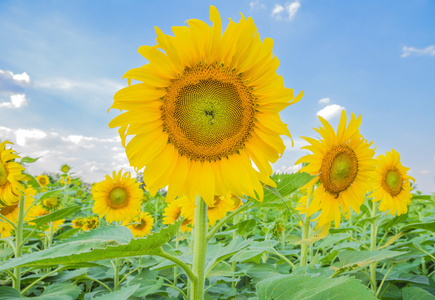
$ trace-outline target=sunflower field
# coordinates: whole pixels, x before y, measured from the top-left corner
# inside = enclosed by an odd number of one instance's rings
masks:
[[[312,137],[305,137],[307,154],[296,161],[304,166],[294,174],[274,174],[271,165],[281,157],[285,148],[281,135],[292,136],[278,113],[302,99],[303,92],[295,95],[276,72],[279,61],[272,53],[273,40],[266,38],[261,41],[253,19],[242,16],[238,23],[231,20],[224,31],[219,13],[212,5],[210,11],[211,26],[198,19],[187,20],[187,26],[172,27],[173,35],[167,35],[156,27],[156,45],[139,47],[139,52],[149,62],[143,66],[127,71],[128,86],[115,94],[111,108],[122,112],[109,123],[110,128],[117,128],[128,159],[136,174],[122,170],[115,170],[100,182],[89,183],[74,175],[74,166],[60,165],[59,172],[31,175],[26,169],[28,165],[37,162],[39,158],[21,157],[9,140],[0,141],[0,300],[27,299],[112,299],[253,299],[263,300],[310,299],[435,299],[435,196],[423,194],[415,189],[414,180],[400,161],[400,154],[393,149],[385,153],[375,153],[376,145],[362,136],[363,117],[343,111],[337,129],[321,117]]]

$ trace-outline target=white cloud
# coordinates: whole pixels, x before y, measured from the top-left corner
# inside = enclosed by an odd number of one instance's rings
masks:
[[[318,101],[319,104],[326,104],[330,103],[330,98],[328,97],[324,98],[323,98]]]
[[[111,80],[105,79],[100,79],[92,82],[75,80],[64,78],[53,78],[47,79],[37,81],[33,84],[36,88],[40,88],[60,90],[80,89],[89,90],[93,90],[104,91],[112,93],[116,91],[125,87],[125,86],[117,82]]]
[[[401,56],[402,57],[407,57],[413,54],[420,56],[422,55],[435,56],[435,45],[431,45],[423,49],[418,49],[414,47],[408,47],[404,46],[402,50],[403,52]]]
[[[69,164],[72,168],[75,177],[80,177],[85,181],[89,183],[97,182],[103,180],[106,174],[112,174],[112,171],[118,171],[122,169],[125,171],[131,171],[134,178],[135,174],[134,169],[130,167],[123,147],[121,147],[121,141],[118,136],[111,138],[102,138],[79,135],[62,135],[56,132],[37,129],[13,129],[0,126],[0,136],[2,140],[9,140],[15,144],[12,147],[20,156],[41,157],[37,162],[31,164],[27,164],[26,168],[29,173],[36,176],[45,172],[59,172],[60,166],[65,163]]]
[[[294,173],[301,169],[302,168],[302,164],[297,164],[299,165],[292,165],[288,166],[284,165],[281,166],[277,169],[273,171],[276,173]]]
[[[6,70],[1,70],[0,68],[0,88],[15,86],[25,87],[29,85],[30,83],[30,76],[25,72],[24,72],[20,74],[14,74],[13,72]]]
[[[296,15],[301,5],[299,1],[300,0],[298,0],[291,3],[283,5],[279,4],[275,4],[271,14],[272,17],[278,20],[282,20],[284,19],[288,21],[292,21]]]
[[[327,106],[321,110],[317,112],[317,115],[322,117],[327,120],[330,120],[340,115],[340,114],[345,108],[336,104],[332,104]]]
[[[252,1],[249,3],[250,7],[251,10],[264,9],[266,8],[265,4],[261,3],[261,1],[259,0],[254,0],[256,1]]]
[[[13,94],[11,95],[10,96],[10,102],[0,102],[0,109],[1,107],[10,108],[19,108],[27,105],[27,102],[25,94]]]
[[[48,135],[46,133],[38,129],[29,129],[31,130],[25,129],[19,129],[15,131],[16,137],[16,143],[21,146],[25,146],[26,145],[26,141],[30,139],[39,140],[44,138]]]
[[[433,171],[427,170],[420,170],[420,172],[418,173],[423,174],[429,174]]]

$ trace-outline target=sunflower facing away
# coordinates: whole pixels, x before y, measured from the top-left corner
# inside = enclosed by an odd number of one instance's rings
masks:
[[[410,193],[411,189],[411,185],[410,180],[416,181],[411,176],[407,175],[408,168],[403,166],[400,161],[400,154],[392,148],[392,152],[387,152],[386,156],[380,155],[376,158],[377,166],[372,178],[373,189],[372,196],[374,202],[380,201],[379,209],[384,212],[387,212],[392,215],[400,215],[406,213],[411,202],[412,194]]]
[[[168,205],[164,210],[163,216],[165,216],[163,219],[163,224],[174,224],[180,216],[184,218],[184,219],[179,229],[184,233],[186,231],[192,231],[192,227],[194,223],[195,205],[194,201],[191,201],[185,196],[178,198],[168,204]]]
[[[18,202],[20,197],[24,192],[24,188],[19,181],[24,179],[24,175],[21,173],[25,170],[20,164],[14,161],[15,159],[20,158],[13,149],[6,149],[6,144],[13,144],[7,140],[0,143],[0,207],[9,205],[13,205]]]
[[[131,178],[130,172],[126,172],[121,176],[122,169],[117,175],[114,170],[112,177],[106,175],[106,179],[94,185],[92,189],[92,194],[95,201],[93,208],[93,213],[100,215],[100,219],[106,215],[106,219],[109,224],[113,221],[122,221],[129,220],[137,214],[141,207],[142,192],[135,178]]]
[[[129,225],[127,226],[132,232],[134,237],[142,237],[148,235],[151,231],[153,227],[154,222],[154,218],[147,212],[144,212],[131,219],[131,222],[136,224]]]
[[[326,120],[319,116],[324,128],[315,129],[321,136],[322,140],[317,140],[307,137],[303,137],[310,145],[303,147],[313,153],[300,158],[296,163],[310,163],[300,170],[316,176],[308,185],[308,195],[311,194],[312,187],[319,179],[320,185],[315,189],[313,199],[306,211],[309,216],[320,211],[317,227],[329,224],[334,219],[336,228],[340,225],[341,213],[345,213],[349,216],[352,209],[359,214],[360,207],[365,200],[365,195],[370,189],[369,178],[375,166],[374,155],[374,150],[369,148],[372,143],[368,143],[359,132],[359,127],[361,123],[361,117],[356,118],[352,112],[350,121],[346,129],[346,114],[343,109],[337,133]]]
[[[126,146],[126,153],[131,165],[138,170],[146,167],[142,176],[153,196],[159,188],[168,186],[168,200],[184,195],[193,200],[199,194],[208,205],[213,205],[215,195],[225,195],[230,191],[239,197],[246,195],[262,200],[263,194],[262,183],[275,185],[269,177],[272,173],[271,165],[283,154],[285,147],[280,135],[290,136],[290,132],[280,118],[279,111],[301,99],[302,93],[295,97],[292,89],[285,88],[282,76],[276,75],[279,61],[272,53],[273,40],[269,38],[261,40],[252,18],[241,17],[239,24],[231,21],[222,34],[222,22],[216,7],[210,6],[211,27],[201,20],[193,19],[187,21],[188,26],[172,27],[174,36],[166,35],[157,27],[157,46],[141,46],[138,51],[150,62],[142,67],[130,70],[123,77],[128,78],[129,86],[117,92],[111,109],[127,110],[110,122],[109,127],[120,127],[119,131],[124,147],[127,135],[133,136]],[[131,85],[132,78],[141,83]]]

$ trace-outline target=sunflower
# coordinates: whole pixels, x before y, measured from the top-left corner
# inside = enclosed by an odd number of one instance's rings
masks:
[[[84,219],[84,223],[82,227],[82,230],[86,231],[91,229],[95,229],[98,226],[99,222],[99,218],[96,216],[89,216]]]
[[[191,199],[201,196],[207,204],[213,205],[215,195],[225,195],[230,191],[240,197],[248,195],[261,201],[263,197],[263,183],[276,186],[270,178],[273,163],[283,154],[285,147],[280,135],[291,136],[288,128],[280,119],[279,112],[302,98],[302,93],[295,97],[292,89],[285,88],[282,76],[276,75],[279,61],[272,53],[273,39],[265,38],[262,43],[253,19],[242,16],[239,23],[231,22],[222,34],[222,22],[216,7],[210,6],[211,27],[201,20],[192,19],[187,21],[188,26],[172,27],[174,36],[166,35],[157,27],[157,46],[141,46],[138,51],[150,62],[142,67],[130,70],[123,77],[128,78],[129,86],[117,92],[114,97],[113,109],[127,110],[110,122],[109,127],[120,127],[119,131],[124,147],[128,134],[133,136],[126,146],[126,153],[131,165],[139,170],[145,167],[143,178],[152,196],[162,187],[168,186],[168,202],[184,195]],[[130,85],[132,79],[142,82]]]
[[[150,233],[153,227],[154,220],[148,212],[144,212],[133,218],[131,221],[132,224],[127,226],[132,232],[134,237],[142,237]]]
[[[86,221],[85,222],[85,218],[81,217],[77,218],[76,218],[71,221],[72,223],[72,227],[75,228],[82,228]]]
[[[69,175],[62,175],[61,179],[58,181],[63,185],[65,185],[65,181],[66,179],[66,184],[70,184],[71,183],[71,179]]]
[[[356,118],[352,112],[350,121],[346,129],[346,114],[343,109],[337,133],[326,120],[318,116],[324,127],[315,130],[323,137],[322,141],[306,137],[302,137],[311,144],[301,148],[309,150],[313,153],[300,158],[296,163],[309,163],[300,170],[316,176],[307,186],[309,192],[307,196],[311,195],[312,186],[320,179],[320,185],[313,191],[314,196],[306,211],[309,216],[321,210],[318,218],[317,229],[335,219],[335,228],[339,226],[342,212],[350,216],[351,208],[359,214],[360,207],[365,200],[365,195],[370,189],[369,178],[375,166],[373,158],[375,150],[368,148],[372,143],[368,143],[359,132],[359,127],[361,123],[361,117]]]
[[[36,179],[41,186],[42,187],[43,187],[50,183],[49,177],[46,175],[38,175],[40,176],[36,176]]]
[[[18,221],[19,206],[18,208],[19,203],[11,205],[0,207],[0,215],[1,215],[16,225]],[[34,201],[34,197],[37,191],[31,187],[27,187],[25,191],[24,204],[24,211],[26,211]],[[10,236],[13,229],[12,225],[0,219],[0,231],[2,228],[2,235],[1,233],[2,238]],[[33,218],[27,213],[24,217],[24,221],[27,221]],[[18,200],[22,202],[22,199]]]
[[[62,173],[63,172],[64,173],[68,173],[70,171],[71,167],[67,164],[63,164],[60,169]]]
[[[99,214],[101,218],[105,216],[108,223],[115,221],[124,221],[131,218],[137,214],[141,207],[142,191],[134,178],[131,178],[130,172],[126,172],[121,176],[122,169],[117,175],[114,170],[112,177],[106,175],[106,179],[94,185],[92,189],[93,197],[95,201],[93,208],[93,213]]]
[[[19,201],[20,197],[24,192],[24,188],[19,181],[23,181],[25,177],[22,173],[24,169],[20,164],[14,161],[15,159],[20,158],[13,149],[6,149],[6,144],[13,144],[9,141],[5,141],[0,143],[0,207],[15,204]]]
[[[410,169],[403,166],[400,161],[400,156],[398,152],[392,149],[391,153],[387,151],[386,156],[380,155],[376,158],[377,164],[377,168],[376,168],[372,178],[373,190],[372,194],[374,202],[380,201],[379,209],[384,212],[387,212],[392,215],[400,215],[406,213],[411,202],[412,194],[410,193],[411,189],[411,185],[410,180],[416,181],[406,173]]]
[[[210,226],[214,226],[216,222],[216,221],[221,219],[225,216],[227,212],[233,210],[235,206],[235,202],[231,199],[231,195],[227,195],[229,196],[215,196],[213,205],[208,205],[207,210],[207,214]]]
[[[190,201],[185,195],[169,203],[165,209],[163,215],[165,216],[163,219],[163,224],[174,224],[177,219],[181,216],[184,217],[183,221],[179,229],[184,233],[186,231],[192,231],[192,227],[194,223],[195,204],[194,201]]]
[[[61,203],[58,197],[57,196],[53,196],[53,197],[43,199],[42,203],[42,207],[46,210],[49,211],[53,211],[61,208]]]
[[[50,211],[49,211],[45,209],[40,205],[36,205],[36,206],[31,207],[28,213],[30,219],[31,218],[35,218],[43,216],[50,214]],[[52,226],[53,232],[57,230],[62,224],[64,224],[65,219],[60,219],[62,220],[58,220],[54,221]],[[50,223],[46,223],[45,225],[49,227],[45,229],[46,232],[50,230]],[[31,222],[28,223],[31,225],[35,225],[35,223]]]

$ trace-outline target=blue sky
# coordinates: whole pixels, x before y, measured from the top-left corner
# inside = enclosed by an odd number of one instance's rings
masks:
[[[402,164],[411,168],[409,174],[415,178],[418,189],[426,193],[435,192],[435,135],[434,131],[435,97],[435,2],[430,0],[422,1],[321,1],[317,0],[283,1],[94,1],[4,1],[0,2],[0,139],[11,139],[15,144],[14,148],[22,155],[43,157],[28,169],[34,176],[44,171],[56,172],[64,162],[70,164],[77,175],[90,182],[103,180],[105,174],[129,166],[115,129],[109,129],[107,124],[118,112],[106,112],[113,101],[113,94],[128,83],[120,79],[127,70],[143,65],[147,61],[137,53],[138,46],[155,44],[155,25],[171,35],[171,26],[184,26],[187,19],[196,18],[209,22],[209,5],[216,5],[226,28],[228,17],[238,22],[240,13],[253,18],[261,37],[274,38],[274,53],[280,61],[279,74],[283,75],[286,86],[305,93],[302,100],[280,114],[295,139],[295,147],[286,139],[287,148],[285,154],[274,166],[275,171],[290,172],[299,168],[293,163],[306,152],[299,148],[305,144],[300,136],[318,137],[312,128],[320,125],[317,114],[323,114],[336,129],[341,108],[362,116],[361,132],[368,141],[374,140],[377,156],[393,149],[400,153]]]

